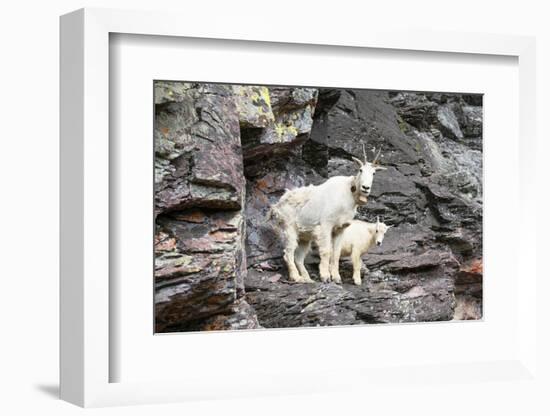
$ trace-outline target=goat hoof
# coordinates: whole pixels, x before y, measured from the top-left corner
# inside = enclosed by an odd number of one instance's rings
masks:
[[[342,282],[341,277],[338,275],[332,275],[332,280],[334,283],[341,284]]]
[[[314,282],[309,275],[310,274],[301,274],[300,277],[302,282],[307,283],[312,283]]]

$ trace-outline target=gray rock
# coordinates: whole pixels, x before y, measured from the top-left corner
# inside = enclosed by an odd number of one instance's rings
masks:
[[[279,154],[283,154],[301,144],[308,138],[313,122],[313,115],[317,98],[317,90],[308,88],[291,88],[271,87],[261,93],[261,101],[268,102],[273,117],[266,119],[266,123],[253,125],[249,123],[244,126],[253,128],[244,128],[241,134],[244,160],[255,162],[260,158],[270,157]],[[263,106],[259,107],[263,118]]]
[[[464,312],[453,314],[456,307],[455,284],[461,265],[481,256],[482,170],[482,154],[460,130],[469,116],[469,110],[460,96],[451,94],[434,95],[410,93],[390,94],[378,91],[353,91],[320,89],[310,138],[290,156],[278,156],[280,163],[270,164],[274,159],[268,158],[264,175],[248,177],[247,213],[249,272],[245,282],[247,297],[257,311],[260,323],[267,327],[303,325],[338,325],[371,322],[396,322],[480,317],[480,304],[465,301],[467,295],[457,295]],[[277,235],[259,216],[282,194],[283,189],[321,181],[330,176],[355,174],[356,170],[350,156],[362,157],[362,143],[367,143],[370,158],[374,146],[382,148],[381,163],[389,169],[377,173],[368,205],[359,209],[358,218],[373,222],[378,217],[394,226],[387,235],[383,245],[372,250],[363,258],[369,274],[360,290],[351,285],[351,263],[345,258],[340,267],[346,283],[341,287],[317,285],[315,290],[304,285],[290,285],[286,280],[286,269],[281,259],[282,249]],[[356,305],[359,299],[366,299],[365,304],[376,299],[384,307],[370,314]],[[299,314],[305,301],[317,291],[322,289],[322,298],[316,299],[308,309],[311,313],[305,317]],[[317,280],[318,257],[314,251],[305,262],[311,274]],[[410,310],[405,295],[422,294],[425,309],[418,305]],[[271,272],[283,276],[272,285],[269,279]],[[257,184],[272,191],[258,192]],[[439,112],[448,128],[443,127]],[[296,301],[301,307],[291,307]]]
[[[439,124],[440,130],[447,136],[456,140],[461,140],[465,137],[460,127],[460,125],[453,108],[454,106],[450,104],[446,104],[439,107],[437,113],[437,117]]]
[[[273,157],[261,165],[257,165],[254,176],[247,178],[246,201],[245,215],[247,224],[247,249],[248,259],[251,266],[266,261],[280,264],[282,256],[282,247],[279,236],[271,223],[266,221],[266,215],[271,205],[277,202],[286,189],[291,189],[312,183],[317,185],[325,180],[312,169],[298,156],[294,154],[288,154],[280,157]]]
[[[156,226],[155,261],[155,326],[157,332],[246,328],[259,327],[254,311],[246,303],[244,296],[244,277],[246,273],[246,257],[244,249],[245,223],[243,216],[245,184],[239,126],[241,114],[237,108],[235,95],[231,86],[172,82],[155,83],[155,204]]]
[[[482,136],[483,121],[482,119],[483,111],[481,106],[462,106],[463,116],[462,123],[462,129],[465,135],[469,137],[478,137]]]
[[[398,287],[390,284],[384,287],[381,282],[356,286],[347,282],[342,285],[331,283],[300,284],[283,281],[271,282],[268,273],[260,273],[250,270],[246,282],[248,302],[257,310],[259,322],[266,328],[306,327],[386,323],[452,320],[455,304],[452,278],[438,278],[426,277],[423,282],[418,281],[405,286]]]
[[[460,94],[461,98],[469,105],[474,106],[482,106],[483,99],[483,95],[481,94]]]
[[[190,90],[196,88],[195,84],[190,83],[180,82],[160,81],[156,81],[154,85],[154,96],[155,104],[162,104],[170,102],[180,102],[188,100],[190,92]]]
[[[435,102],[428,100],[426,96],[420,93],[415,93],[401,92],[393,96],[390,102],[396,108],[398,113],[401,118],[399,122],[400,129],[405,131],[408,130],[407,124],[419,129],[424,129],[434,124],[437,119],[438,106]]]
[[[240,143],[239,117],[232,88],[225,85],[168,83],[164,82],[161,89],[157,88],[155,101],[162,103],[156,105],[155,129],[155,214],[194,207],[237,209],[242,208],[245,184]],[[177,97],[177,101],[166,101],[169,96]],[[175,93],[168,93],[173,86]]]
[[[242,128],[265,128],[274,124],[275,120],[272,108],[268,87],[234,85],[233,88],[235,95],[235,99],[238,111],[240,124]]]
[[[482,197],[482,155],[481,151],[472,149],[464,144],[442,137],[437,138],[430,132],[422,132],[414,131],[413,134],[415,134],[421,144],[424,152],[429,159],[433,170],[432,180],[444,186],[463,197],[470,200],[480,206]]]

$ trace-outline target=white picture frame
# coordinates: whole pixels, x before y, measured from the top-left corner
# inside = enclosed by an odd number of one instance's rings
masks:
[[[339,390],[390,381],[398,375],[406,383],[430,383],[448,380],[449,373],[463,382],[480,383],[485,380],[504,380],[521,383],[527,380],[536,388],[539,382],[536,358],[537,339],[535,290],[537,275],[535,252],[527,244],[513,247],[522,266],[522,277],[518,284],[516,318],[518,322],[517,344],[505,359],[466,363],[444,362],[438,364],[418,362],[414,368],[351,369],[347,367],[328,371],[325,375],[341,381],[328,386],[316,375],[303,374],[301,380],[289,380],[286,374],[269,374],[269,380],[228,387],[205,378],[174,381],[112,382],[111,365],[117,358],[110,346],[110,313],[113,309],[109,278],[110,176],[113,161],[109,158],[109,36],[118,33],[139,35],[273,42],[292,44],[416,51],[459,54],[502,55],[518,58],[519,71],[519,136],[522,142],[519,148],[519,196],[518,213],[525,226],[533,221],[534,185],[529,179],[534,171],[535,115],[535,43],[534,38],[504,35],[410,31],[349,30],[331,34],[308,27],[291,28],[282,32],[268,26],[237,35],[229,22],[206,27],[198,21],[188,20],[182,25],[182,17],[176,14],[96,9],[83,9],[61,17],[61,355],[61,398],[81,406],[103,406],[273,394],[290,394]],[[524,238],[536,244],[536,228],[526,227]],[[310,332],[299,337],[312,337]]]

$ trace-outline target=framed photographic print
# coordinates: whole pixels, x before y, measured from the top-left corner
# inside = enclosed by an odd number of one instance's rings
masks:
[[[154,84],[155,106],[155,333],[173,332],[441,321],[482,318],[482,179],[483,95],[436,92],[412,92],[332,88],[247,85],[155,80]],[[340,255],[351,260],[339,262]]]
[[[82,406],[95,406],[368,389],[383,395],[388,384],[427,389],[430,383],[475,385],[508,382],[512,390],[520,381],[536,387],[536,303],[533,298],[536,281],[533,217],[524,215],[534,203],[529,179],[534,141],[534,39],[512,36],[363,30],[331,34],[306,26],[282,33],[267,27],[236,35],[229,23],[206,27],[197,22],[183,26],[174,14],[86,9],[61,17],[61,242],[61,397]],[[513,217],[522,231],[522,244],[511,244],[503,227]]]

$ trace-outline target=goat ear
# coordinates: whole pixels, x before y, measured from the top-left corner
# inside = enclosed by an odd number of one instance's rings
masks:
[[[360,168],[364,166],[364,163],[359,159],[352,156],[352,159],[358,166]]]
[[[375,171],[382,170],[387,170],[387,168],[385,167],[379,166],[375,166]]]

